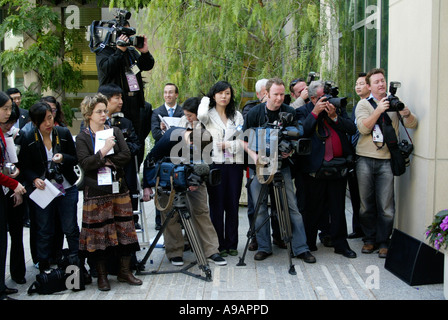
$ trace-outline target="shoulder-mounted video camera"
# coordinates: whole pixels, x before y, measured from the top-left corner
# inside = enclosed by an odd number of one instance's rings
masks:
[[[397,89],[401,87],[401,83],[400,82],[392,81],[389,88],[390,94],[387,98],[389,102],[389,108],[386,112],[395,112],[402,111],[405,107],[404,103],[400,101],[400,100],[396,95]]]
[[[262,152],[265,156],[269,157],[277,150],[279,156],[283,153],[289,153],[293,151],[298,155],[308,155],[311,151],[311,140],[306,138],[301,138],[303,135],[303,129],[294,118],[293,114],[286,112],[279,112],[279,119],[271,123],[267,123],[262,127],[254,128],[254,136],[250,137],[249,144],[249,148],[259,153]],[[270,149],[277,147],[275,151]]]
[[[136,29],[129,26],[128,20],[131,18],[131,14],[128,10],[118,9],[116,12],[115,19],[107,21],[93,21],[87,32],[90,43],[89,46],[92,52],[101,51],[104,47],[109,46],[114,48],[117,46],[133,46],[137,48],[142,48],[144,45],[144,37],[138,36],[134,36],[136,33]],[[129,42],[125,42],[119,39],[120,35],[125,35],[129,38]]]

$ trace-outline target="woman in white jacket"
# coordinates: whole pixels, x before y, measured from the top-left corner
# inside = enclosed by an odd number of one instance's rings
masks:
[[[238,137],[242,132],[241,130],[244,122],[243,116],[236,108],[233,88],[227,81],[219,81],[212,87],[207,95],[202,100],[198,110],[198,119],[212,135],[213,141],[213,154],[212,156],[213,166],[221,170],[221,184],[208,188],[210,213],[212,221],[218,235],[219,243],[219,249],[222,256],[233,255],[237,255],[238,237],[238,220],[239,200],[241,193],[243,174],[244,152]]]

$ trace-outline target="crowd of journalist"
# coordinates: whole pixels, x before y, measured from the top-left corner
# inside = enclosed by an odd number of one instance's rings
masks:
[[[238,237],[240,198],[244,187],[247,195],[247,218],[253,232],[248,242],[248,251],[255,251],[254,260],[266,260],[274,253],[273,245],[290,250],[287,254],[306,263],[319,262],[312,253],[318,250],[317,241],[334,249],[334,253],[352,259],[358,257],[346,239],[362,239],[362,254],[378,253],[379,258],[386,258],[395,214],[394,177],[391,166],[391,153],[386,142],[387,122],[397,136],[400,123],[413,130],[417,125],[417,116],[404,104],[392,111],[384,69],[374,69],[358,75],[355,90],[359,100],[349,115],[345,98],[339,98],[335,87],[310,73],[309,77],[295,79],[286,84],[281,78],[259,79],[255,86],[256,100],[249,101],[239,112],[232,84],[221,80],[205,90],[208,94],[178,101],[180,87],[167,81],[163,88],[164,104],[154,109],[145,97],[142,72],[151,70],[156,63],[148,48],[147,38],[143,36],[144,44],[137,46],[121,45],[107,46],[97,54],[99,88],[96,94],[86,97],[80,107],[84,122],[74,140],[65,122],[60,103],[53,97],[43,97],[27,110],[21,108],[21,92],[14,88],[0,93],[1,183],[4,191],[0,197],[0,293],[2,300],[19,291],[5,285],[8,233],[11,242],[10,265],[11,279],[18,284],[27,283],[22,227],[30,227],[30,246],[33,263],[43,274],[64,258],[81,268],[86,285],[96,278],[98,290],[110,291],[109,275],[116,275],[118,280],[137,287],[144,282],[134,276],[136,252],[140,250],[137,234],[141,222],[135,213],[140,196],[144,202],[153,201],[156,190],[148,176],[159,162],[180,159],[186,164],[202,163],[221,172],[219,183],[213,185],[204,180],[186,187],[187,202],[200,243],[208,262],[221,266],[228,264],[226,257],[241,254]],[[173,266],[182,266],[184,252],[189,245],[178,219],[173,219],[163,231],[166,255]],[[266,176],[280,174],[285,192],[284,206],[278,204],[279,199],[269,183],[263,199],[258,199]],[[36,189],[45,190],[49,182],[62,192],[43,209],[30,196]],[[78,192],[76,165],[84,172],[83,188],[82,225],[78,225]],[[353,209],[352,231],[347,230],[345,200],[348,189]],[[155,208],[155,228],[160,231],[169,211]],[[287,212],[290,238],[285,237],[285,226],[279,223],[279,210]],[[152,132],[154,148],[145,151],[145,140]],[[130,40],[126,35],[120,35],[123,44]],[[177,118],[170,128],[167,118]],[[270,150],[261,150],[261,139]],[[11,145],[15,146],[16,154],[11,156]],[[298,151],[307,142],[305,153]],[[63,249],[65,238],[69,248]]]

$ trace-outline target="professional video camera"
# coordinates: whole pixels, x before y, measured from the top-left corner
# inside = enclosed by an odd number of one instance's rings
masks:
[[[90,40],[89,46],[92,52],[103,49],[106,46],[114,47],[119,46],[133,46],[137,48],[142,48],[144,44],[144,37],[138,36],[132,36],[136,34],[136,29],[129,27],[128,21],[131,17],[131,13],[126,10],[118,9],[116,12],[115,19],[108,21],[93,21],[87,32]],[[119,39],[120,35],[125,35],[129,38],[129,42],[125,42]]]
[[[279,129],[278,140],[278,148],[279,154],[284,153],[289,153],[294,150],[297,155],[307,155],[311,150],[310,146],[311,140],[309,139],[300,138],[304,134],[295,124],[294,116],[290,113],[284,112],[279,112],[279,119],[272,124],[273,128]]]
[[[158,162],[145,165],[144,177],[150,186],[156,186],[158,179],[158,187],[159,187],[167,191],[173,188],[179,192],[186,191],[191,186],[200,186],[203,182],[213,187],[221,183],[221,171],[218,169],[211,169],[209,165],[204,163],[183,163],[175,164],[171,158],[165,158]]]
[[[390,94],[387,98],[387,101],[388,99],[390,105],[388,110],[386,111],[389,112],[393,112],[402,111],[405,107],[404,103],[400,101],[398,97],[395,96],[397,89],[401,87],[401,83],[399,82],[392,81],[389,88]]]
[[[272,156],[278,149],[278,155],[280,158],[282,153],[290,153],[291,151],[295,151],[296,155],[306,155],[310,153],[311,149],[311,139],[300,138],[303,134],[303,130],[298,127],[293,115],[287,112],[279,112],[279,119],[272,123],[268,123],[263,127],[255,128],[254,135],[249,137],[249,148],[254,151],[267,157]],[[272,150],[270,149],[277,146],[277,150]]]

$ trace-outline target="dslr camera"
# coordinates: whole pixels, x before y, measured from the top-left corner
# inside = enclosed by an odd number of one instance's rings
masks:
[[[400,101],[400,100],[396,95],[397,89],[401,87],[401,83],[400,82],[392,81],[389,88],[390,94],[387,98],[387,102],[388,100],[390,105],[387,111],[388,112],[395,112],[402,111],[405,107],[404,103]]]
[[[142,48],[144,44],[144,37],[138,36],[134,36],[136,33],[136,29],[130,27],[128,21],[131,17],[131,13],[128,10],[118,9],[115,15],[115,19],[108,21],[93,21],[87,33],[90,42],[89,46],[92,52],[105,47],[106,46],[114,47],[119,46],[133,46],[137,48]],[[119,39],[120,35],[125,35],[129,38],[129,42],[125,42]]]
[[[54,180],[56,183],[61,184],[63,183],[63,176],[60,171],[60,164],[54,163],[56,162],[51,161],[50,167],[47,171],[46,174],[46,178],[51,181],[52,180]]]
[[[17,167],[12,163],[5,163],[2,173],[6,175],[13,175],[16,171]]]
[[[339,93],[339,88],[335,86],[333,81],[326,81],[324,84],[324,95],[320,98],[322,99],[326,99],[327,101],[335,106],[337,110],[337,112],[339,115],[341,110],[346,108],[347,104],[347,99],[346,97],[340,98],[338,97]]]
[[[308,86],[314,81],[319,79],[320,77],[320,73],[317,73],[313,71],[312,71],[308,74],[306,82]]]
[[[399,144],[398,142],[398,147],[402,155],[405,160],[405,164],[407,168],[410,164],[410,160],[409,157],[413,151],[414,147],[413,144],[408,144],[410,143],[406,140],[402,140]]]

